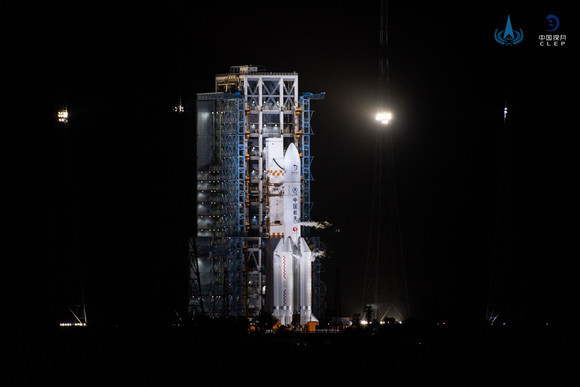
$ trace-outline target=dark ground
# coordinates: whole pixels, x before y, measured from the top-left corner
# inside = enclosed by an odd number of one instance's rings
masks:
[[[569,328],[541,325],[522,328],[504,327],[490,328],[476,327],[464,328],[414,322],[405,326],[387,327],[372,333],[368,331],[346,331],[342,333],[310,334],[246,334],[231,325],[153,330],[122,328],[108,330],[72,329],[16,336],[16,359],[26,359],[7,385],[195,385],[199,383],[210,385],[325,385],[329,383],[340,385],[379,383],[383,385],[414,386],[426,383],[430,385],[494,386],[535,385],[564,386],[578,385],[580,378],[578,349],[579,339],[578,331]]]

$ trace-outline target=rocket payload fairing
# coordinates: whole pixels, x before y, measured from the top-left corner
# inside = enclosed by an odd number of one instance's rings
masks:
[[[294,314],[300,314],[300,324],[305,324],[310,321],[318,321],[311,311],[312,301],[312,254],[306,242],[301,236],[300,220],[301,194],[301,162],[299,153],[295,145],[291,142],[284,155],[282,138],[270,138],[266,140],[267,166],[269,177],[268,191],[269,201],[270,234],[272,238],[280,238],[274,250],[272,260],[272,296],[273,315],[280,320],[281,324],[288,325],[292,323]]]

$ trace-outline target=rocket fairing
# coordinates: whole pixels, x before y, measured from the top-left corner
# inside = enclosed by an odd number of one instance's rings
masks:
[[[267,139],[267,145],[269,170],[273,177],[268,191],[273,194],[269,204],[275,210],[270,212],[271,227],[271,236],[281,237],[274,251],[273,256],[272,284],[273,288],[273,315],[278,318],[283,325],[288,325],[292,323],[293,314],[300,314],[300,324],[305,324],[309,321],[317,321],[316,317],[312,315],[312,254],[305,240],[301,237],[300,220],[301,176],[301,159],[296,147],[292,142],[288,147],[284,155],[283,164],[279,162],[282,149],[282,139]],[[277,194],[276,188],[283,185],[283,195]],[[283,233],[277,232],[272,233],[273,229],[281,229]],[[276,168],[283,166],[280,174]],[[278,210],[283,208],[283,214]]]

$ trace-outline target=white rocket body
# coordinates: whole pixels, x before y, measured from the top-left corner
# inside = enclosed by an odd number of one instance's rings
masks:
[[[273,253],[272,287],[273,293],[273,315],[280,320],[281,324],[288,325],[292,323],[293,314],[300,313],[300,323],[305,324],[309,321],[318,321],[311,311],[312,299],[312,254],[306,242],[301,236],[300,220],[301,194],[301,160],[296,146],[292,143],[288,146],[283,158],[283,163],[280,158],[283,145],[282,138],[273,138],[266,141],[269,182],[268,186],[269,200],[270,236],[274,238],[281,238]],[[283,195],[280,195],[279,188],[283,188]]]
[[[301,165],[299,153],[295,145],[292,142],[287,149],[284,158],[284,167],[285,171],[284,176],[284,238],[290,237],[294,244],[299,243],[301,232],[300,222],[301,188],[300,174],[301,172]]]

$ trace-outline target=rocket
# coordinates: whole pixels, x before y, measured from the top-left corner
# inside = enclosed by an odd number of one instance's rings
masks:
[[[281,324],[288,325],[292,323],[293,314],[300,314],[300,324],[305,324],[310,321],[318,321],[312,313],[312,253],[306,242],[301,236],[300,218],[301,196],[301,162],[299,153],[294,143],[290,143],[284,155],[283,164],[271,157],[273,161],[272,165],[283,166],[282,173],[274,173],[277,177],[278,185],[281,185],[283,194],[271,200],[271,205],[276,200],[283,202],[283,215],[277,211],[278,220],[275,226],[282,230],[279,241],[274,250],[272,259],[273,315],[280,320]],[[282,141],[269,143],[271,149],[269,154],[281,154]]]

